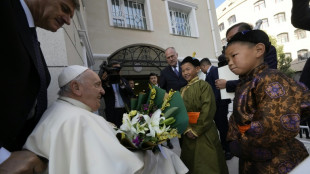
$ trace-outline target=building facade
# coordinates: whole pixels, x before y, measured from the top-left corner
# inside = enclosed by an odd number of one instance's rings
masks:
[[[104,61],[108,62],[114,60],[121,62],[123,68],[120,75],[138,80],[142,79],[147,80],[150,72],[160,73],[161,69],[167,66],[164,52],[167,47],[175,47],[178,53],[180,62],[185,56],[192,56],[193,52],[197,52],[195,57],[200,58],[209,57],[213,63],[217,63],[217,58],[221,52],[220,34],[218,28],[215,8],[213,0],[100,0],[80,0],[80,8],[76,10],[70,26],[64,26],[55,33],[44,30],[38,28],[38,36],[52,79],[48,91],[49,105],[58,98],[58,76],[62,69],[67,66],[76,64],[86,66],[99,73],[99,67]]]
[[[292,0],[227,0],[216,9],[218,22],[222,44],[225,44],[225,37],[227,29],[233,25],[240,22],[246,22],[252,24],[254,27],[256,23],[260,18],[262,20],[262,24],[260,29],[264,30],[268,34],[272,36],[277,39],[277,45],[283,45],[283,50],[286,56],[290,56],[293,60],[291,64],[291,68],[299,73],[301,71],[305,63],[306,59],[310,56],[309,52],[310,48],[310,32],[293,27],[291,23],[291,16]]]
[[[103,0],[99,1],[95,0],[87,0],[85,4],[89,36],[95,60],[95,64],[94,69],[98,71],[99,65],[104,61],[116,60],[121,62],[123,67],[121,73],[126,76],[127,75],[135,77],[147,75],[151,72],[159,73],[161,69],[167,66],[163,51],[168,47],[175,47],[181,61],[185,56],[191,56],[196,51],[196,58],[210,57],[215,62],[217,61],[216,57],[220,54],[221,48],[214,4],[213,0]]]

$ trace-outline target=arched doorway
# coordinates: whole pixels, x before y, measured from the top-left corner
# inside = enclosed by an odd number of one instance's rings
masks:
[[[137,94],[142,91],[148,88],[148,81],[150,73],[155,73],[159,75],[161,70],[168,66],[166,61],[164,49],[157,46],[152,45],[148,44],[133,44],[135,45],[130,45],[119,49],[112,54],[107,58],[108,62],[115,61],[120,62],[122,67],[121,74],[124,77],[128,80],[135,80],[135,85],[134,92]],[[158,81],[159,83],[159,78]]]

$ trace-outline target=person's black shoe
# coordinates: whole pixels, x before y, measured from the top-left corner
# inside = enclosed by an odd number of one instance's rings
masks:
[[[310,139],[310,137],[308,136],[306,136],[306,139]]]
[[[225,152],[225,159],[227,160],[231,160],[233,157],[233,155],[229,152]]]

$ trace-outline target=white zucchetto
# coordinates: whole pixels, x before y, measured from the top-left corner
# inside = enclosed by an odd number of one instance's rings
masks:
[[[61,73],[58,78],[58,83],[60,88],[64,86],[79,75],[81,74],[89,68],[83,66],[77,65],[72,65],[70,66],[69,66],[63,69]]]

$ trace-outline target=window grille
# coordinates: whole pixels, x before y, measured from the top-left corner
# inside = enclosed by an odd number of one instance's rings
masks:
[[[263,0],[259,0],[261,1],[257,1],[254,5],[254,10],[256,11],[260,11],[265,8],[266,8],[265,3],[265,1]]]
[[[181,11],[177,9],[169,8],[169,10],[171,22],[172,33],[178,35],[187,36],[191,36],[191,30],[189,22],[189,14],[185,12]]]
[[[267,18],[263,19],[262,18],[262,23],[261,28],[264,29],[268,28],[269,26],[269,22]]]
[[[145,12],[144,7],[144,1],[134,0],[111,0],[112,2],[112,7],[113,25],[115,26],[127,28],[139,29],[143,30],[147,30],[147,25]]]
[[[282,33],[277,36],[277,40],[280,44],[281,43],[289,42],[288,33]]]
[[[303,49],[298,51],[297,50],[298,60],[304,60],[308,58],[308,50],[307,49]]]
[[[275,23],[279,23],[287,21],[286,20],[285,13],[281,13],[274,15],[274,17]]]
[[[306,31],[301,29],[298,29],[294,31],[295,37],[297,40],[306,38]]]
[[[219,31],[223,31],[225,28],[224,23],[221,23],[219,26]]]
[[[231,25],[235,23],[236,21],[236,16],[234,14],[232,17],[231,15],[228,19],[229,26],[230,25]]]

